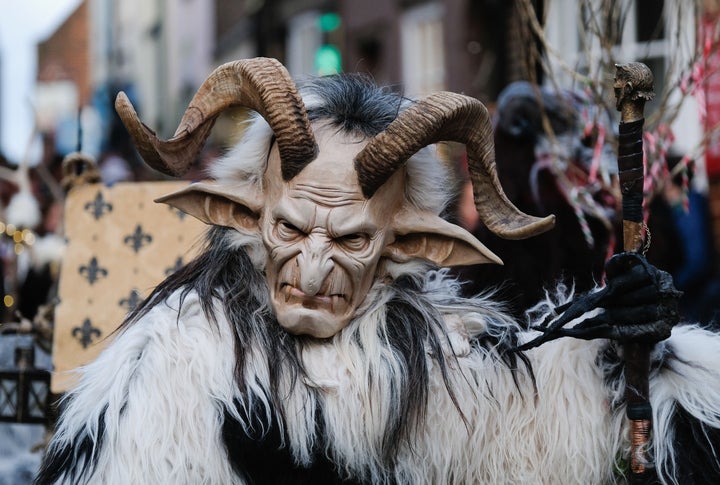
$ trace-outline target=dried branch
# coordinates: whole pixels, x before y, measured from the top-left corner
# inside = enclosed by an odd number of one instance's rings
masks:
[[[558,88],[563,84],[559,79],[568,75],[573,85],[564,88],[580,88],[589,96],[598,109],[596,113],[604,113],[610,121],[616,119],[613,94],[611,90],[615,63],[627,61],[621,58],[623,34],[631,27],[628,23],[636,6],[634,0],[581,0],[577,5],[577,18],[578,48],[577,57],[573,60],[566,59],[557,47],[550,43],[545,27],[547,23],[537,12],[531,0],[517,0],[516,5],[519,14],[529,27],[532,37],[524,40],[526,45],[538,44],[543,54],[540,58],[529,56],[526,62],[541,66],[546,77],[543,82]],[[663,72],[655,72],[656,84],[663,87],[652,106],[645,123],[646,130],[654,135],[649,138],[658,144],[649,151],[653,155],[648,160],[648,166],[659,163],[665,166],[667,147],[674,137],[668,128],[677,118],[684,100],[698,90],[706,76],[691,76],[703,58],[703,46],[698,44],[697,39],[689,38],[684,28],[691,23],[699,28],[702,11],[702,0],[692,0],[691,2],[665,1],[661,19],[666,23],[657,25],[651,39],[656,39],[664,28],[666,45],[670,46],[671,51],[663,53],[666,64]],[[652,57],[653,41],[634,43],[640,50],[635,52],[635,60]],[[702,155],[703,140],[692,150],[695,156]],[[555,138],[548,124],[544,122],[544,128],[550,140],[554,142]],[[614,130],[608,129],[606,139],[612,143]],[[546,3],[550,7],[553,0]]]

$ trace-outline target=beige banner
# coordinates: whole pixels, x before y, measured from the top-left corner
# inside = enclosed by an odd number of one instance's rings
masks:
[[[51,383],[52,393],[65,392],[75,379],[73,369],[92,361],[107,344],[115,330],[128,312],[150,293],[155,286],[179,267],[190,261],[198,248],[199,237],[207,226],[194,218],[164,204],[153,203],[154,199],[186,186],[189,182],[147,182],[143,183],[119,183],[110,188],[100,184],[87,185],[72,190],[68,195],[65,208],[65,232],[68,243],[64,254],[58,291],[60,302],[56,309],[53,349],[54,372]]]

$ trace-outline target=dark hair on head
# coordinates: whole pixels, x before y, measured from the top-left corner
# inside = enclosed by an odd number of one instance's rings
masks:
[[[409,104],[407,99],[389,89],[377,86],[368,75],[359,73],[345,73],[314,78],[298,83],[300,90],[305,97],[309,95],[313,98],[306,104],[310,121],[328,120],[331,125],[349,133],[356,133],[369,137],[380,133],[396,118],[399,111]]]

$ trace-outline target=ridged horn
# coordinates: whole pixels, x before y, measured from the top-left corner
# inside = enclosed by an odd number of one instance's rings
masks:
[[[317,148],[304,105],[288,72],[279,61],[268,58],[255,58],[226,63],[213,71],[200,87],[187,108],[173,137],[167,140],[158,139],[154,131],[141,122],[135,110],[125,94],[119,92],[115,104],[116,110],[134,141],[139,152],[149,166],[167,175],[180,176],[186,172],[202,148],[217,117],[227,108],[233,106],[243,106],[258,112],[272,128],[278,144],[282,165],[282,174],[286,181],[292,178],[314,159],[317,153]]]
[[[506,239],[523,239],[545,232],[553,227],[555,218],[551,215],[544,218],[533,217],[522,212],[507,198],[498,179],[495,163],[492,127],[487,109],[481,102],[471,97],[449,92],[439,92],[420,100],[401,113],[385,130],[374,137],[356,157],[355,165],[364,195],[369,198],[413,155],[424,146],[442,141],[453,141],[465,144],[468,156],[468,167],[473,188],[474,202],[483,223],[495,234]]]

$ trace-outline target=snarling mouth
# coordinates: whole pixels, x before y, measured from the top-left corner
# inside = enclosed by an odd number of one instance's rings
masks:
[[[335,312],[341,305],[346,305],[346,295],[339,293],[330,294],[320,293],[313,295],[308,295],[298,288],[288,283],[282,283],[280,287],[280,294],[286,304],[296,304],[300,305],[304,308],[311,309],[326,309]]]

